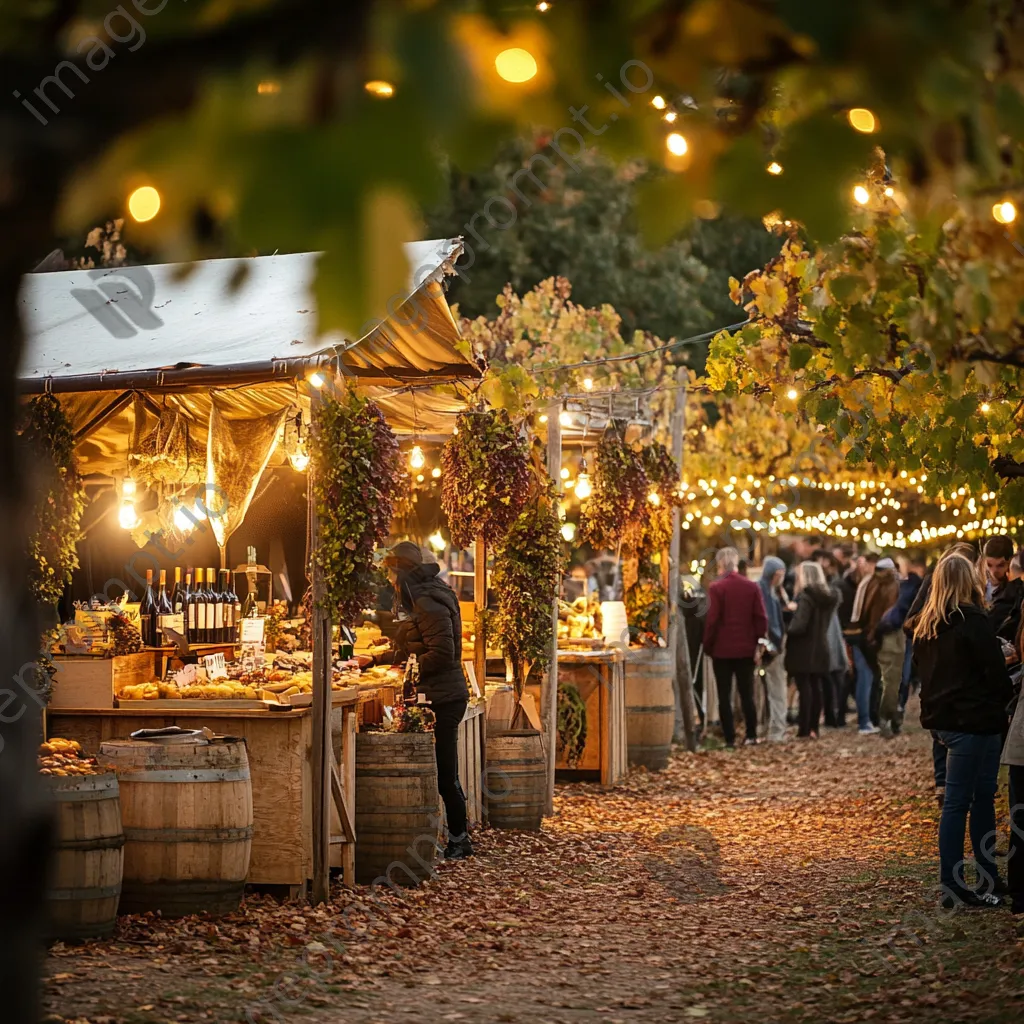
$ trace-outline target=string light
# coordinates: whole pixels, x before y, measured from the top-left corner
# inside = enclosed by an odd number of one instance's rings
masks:
[[[656,95],[651,99],[651,104],[655,109],[662,110],[666,108],[667,104],[665,99],[660,95]]]
[[[688,150],[688,143],[684,136],[677,132],[673,132],[668,135],[665,143],[668,150],[672,155],[678,156],[682,156],[686,154]]]
[[[678,115],[676,111],[670,111],[672,110],[666,112],[663,116],[664,121],[670,124],[674,123],[677,119]]]
[[[590,497],[592,493],[592,488],[587,468],[587,464],[585,459],[580,459],[580,469],[574,490],[575,496],[582,501]]]
[[[441,471],[440,467],[434,467],[431,472],[432,478],[437,479],[441,477]]]
[[[583,386],[585,390],[589,391],[593,389],[594,383],[592,378],[586,377],[583,381]]]
[[[142,223],[153,219],[159,211],[161,206],[161,196],[157,189],[152,186],[147,185],[135,189],[128,198],[128,208],[131,215],[136,221]]]
[[[280,83],[272,80],[265,80],[259,82],[257,86],[257,93],[261,95],[272,95],[280,93]]]
[[[648,502],[655,506],[660,506],[661,502],[661,498],[659,494],[655,491],[651,491],[648,495]]]
[[[433,550],[439,553],[445,549],[446,545],[445,539],[439,530],[436,531],[428,537],[428,543]]]
[[[313,372],[308,378],[309,384],[318,390],[322,388],[325,382],[325,379],[321,373],[317,372]]]
[[[773,161],[768,164],[766,169],[769,174],[776,176],[783,174],[783,166],[776,161]]]
[[[293,468],[299,472],[304,472],[308,467],[310,460],[309,454],[302,448],[298,448],[289,455],[289,460]]]
[[[787,392],[787,398],[792,401],[798,400],[798,391],[794,388],[790,388]]]
[[[560,472],[560,476],[562,480],[567,480],[571,476],[569,468],[562,468]]]
[[[870,199],[870,194],[865,186],[860,183],[853,188],[852,193],[854,200],[861,205],[866,205]]]
[[[571,415],[566,411],[563,410],[559,417],[559,422],[562,427],[568,427],[572,426],[573,422]]]
[[[993,204],[992,211],[992,216],[998,222],[1004,224],[1010,224],[1016,219],[1017,211],[1014,203],[1008,199]]]
[[[980,406],[980,411],[983,413],[988,413],[991,407],[988,402],[983,402]]]
[[[874,114],[868,108],[853,108],[848,111],[848,120],[851,126],[857,131],[866,134],[873,133],[877,127],[877,120]]]
[[[133,501],[127,500],[123,501],[119,509],[118,519],[121,527],[126,530],[131,530],[138,526],[139,521]]]
[[[573,542],[576,535],[577,526],[571,522],[566,522],[561,525],[561,534],[564,540],[569,543]]]
[[[495,67],[499,76],[506,81],[515,84],[522,84],[535,77],[538,71],[538,66],[535,58],[529,51],[520,47],[513,47],[501,51],[495,59]]]
[[[372,80],[365,82],[364,87],[365,91],[374,96],[381,99],[390,98],[394,95],[395,90],[393,85],[389,82],[382,80]]]
[[[545,13],[551,8],[551,4],[545,0],[541,0],[541,2],[537,3],[536,8],[540,13]]]

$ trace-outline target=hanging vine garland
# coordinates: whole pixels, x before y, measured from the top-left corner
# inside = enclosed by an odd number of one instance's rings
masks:
[[[374,594],[380,579],[373,560],[374,548],[388,538],[393,511],[393,503],[401,481],[399,444],[378,406],[349,390],[336,399],[325,398],[314,411],[311,441],[314,472],[314,500],[320,527],[319,547],[314,555],[326,581],[326,609],[341,622],[353,623]]]
[[[642,560],[668,547],[671,541],[673,513],[674,509],[681,506],[682,502],[679,494],[680,472],[677,464],[665,446],[659,442],[655,441],[641,449],[640,458],[647,482],[648,489],[646,515],[639,553]]]
[[[453,546],[468,549],[480,535],[490,544],[499,542],[522,510],[529,488],[529,451],[525,441],[505,410],[488,410],[481,412],[466,412],[458,417],[456,431],[442,448],[441,459],[443,474],[441,505],[448,520]]]
[[[585,750],[587,738],[587,707],[578,688],[572,683],[560,682],[558,686],[558,703],[557,720],[558,752],[562,754],[569,768],[573,769],[579,766]]]
[[[641,456],[632,445],[627,444],[623,436],[615,429],[608,429],[596,447],[592,495],[583,506],[581,518],[581,534],[594,547],[615,550],[621,545],[636,546],[647,512],[648,481]]]
[[[39,471],[41,495],[35,510],[35,529],[30,538],[28,549],[30,557],[29,582],[32,592],[40,603],[52,606],[57,604],[79,563],[76,547],[85,498],[74,455],[75,442],[72,427],[58,400],[51,395],[43,395],[24,406],[20,434],[28,450],[29,465]]]
[[[492,580],[500,604],[494,631],[505,656],[511,662],[516,693],[520,696],[533,663],[547,657],[553,639],[552,598],[564,567],[564,559],[556,489],[544,472],[535,465],[533,482],[525,508],[521,511],[497,550]]]

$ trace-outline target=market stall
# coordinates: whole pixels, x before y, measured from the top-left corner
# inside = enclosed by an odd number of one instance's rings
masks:
[[[417,436],[431,425],[431,398],[410,411],[407,386],[478,376],[478,370],[457,351],[458,334],[439,283],[460,251],[459,241],[441,240],[406,246],[411,270],[408,294],[389,318],[355,339],[319,337],[307,297],[318,254],[206,261],[190,266],[119,267],[28,276],[20,298],[28,343],[19,376],[23,393],[55,397],[73,441],[76,469],[88,486],[87,532],[113,517],[136,541],[138,555],[100,589],[103,601],[83,604],[52,649],[58,650],[47,734],[74,737],[89,748],[140,729],[177,725],[247,739],[255,812],[249,882],[304,887],[311,878],[314,898],[325,899],[329,866],[341,867],[350,883],[354,864],[354,742],[361,705],[380,697],[381,682],[365,682],[329,616],[320,546],[323,512],[310,479],[306,531],[313,598],[302,641],[282,651],[268,633],[277,625],[271,581],[264,581],[254,554],[231,570],[228,547],[260,488],[282,467],[312,473],[310,428],[323,404],[345,393],[374,398],[396,433]],[[170,584],[163,575],[170,567],[191,567],[194,541],[213,535],[220,563]],[[121,593],[142,588],[143,600],[123,602]]]

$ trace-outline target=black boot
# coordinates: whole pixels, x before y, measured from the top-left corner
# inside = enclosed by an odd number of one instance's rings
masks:
[[[467,833],[458,839],[450,838],[444,852],[444,858],[447,860],[459,860],[474,856],[473,846]]]

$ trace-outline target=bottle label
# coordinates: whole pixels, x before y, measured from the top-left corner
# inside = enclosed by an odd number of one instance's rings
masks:
[[[224,604],[218,603],[212,607],[214,607],[214,628],[218,630],[222,630],[225,624],[224,619]]]
[[[184,635],[184,618],[182,614],[161,614],[158,619],[158,629],[162,635],[166,628],[173,630],[179,635]]]
[[[197,618],[197,628],[202,631],[207,629],[207,604],[204,602],[200,602],[195,605]]]
[[[190,603],[188,607],[188,626],[190,634],[194,632],[197,627],[197,603]]]

